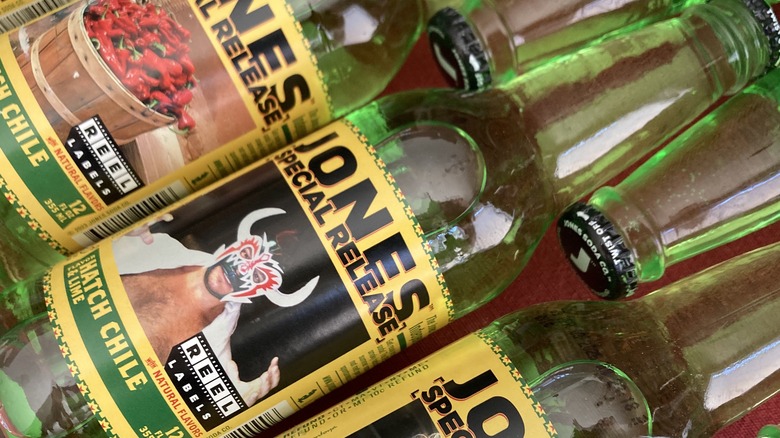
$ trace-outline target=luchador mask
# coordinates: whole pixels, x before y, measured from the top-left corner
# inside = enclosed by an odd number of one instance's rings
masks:
[[[230,301],[248,303],[253,298],[264,295],[272,302],[278,306],[287,307],[297,305],[310,295],[317,283],[319,277],[315,277],[310,280],[300,290],[287,294],[280,291],[283,277],[282,267],[273,258],[271,251],[272,242],[269,242],[264,232],[263,237],[251,234],[251,228],[256,222],[274,215],[285,214],[284,210],[272,208],[267,208],[254,211],[245,217],[239,225],[236,242],[227,247],[221,247],[215,254],[215,261],[206,273],[220,266],[231,285],[233,292],[221,297],[221,301]]]

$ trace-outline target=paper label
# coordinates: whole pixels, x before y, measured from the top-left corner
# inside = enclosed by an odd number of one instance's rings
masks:
[[[40,238],[62,254],[69,254],[121,230],[165,206],[240,169],[330,121],[331,108],[323,80],[290,6],[283,2],[192,2],[169,0],[157,6],[160,15],[171,17],[182,29],[176,43],[151,43],[142,49],[140,38],[161,38],[161,33],[141,32],[136,36],[102,41],[103,45],[115,45],[115,58],[126,52],[130,59],[108,63],[97,49],[102,40],[87,31],[84,22],[101,22],[112,17],[85,19],[85,2],[77,2],[53,14],[0,37],[0,176],[0,191]],[[178,131],[184,116],[153,111],[144,105],[156,105],[166,98],[154,93],[144,104],[136,93],[143,93],[151,84],[164,81],[181,93],[170,101],[192,98],[184,107],[194,126],[186,134]],[[174,67],[156,59],[167,51],[179,50]],[[173,73],[183,71],[191,61],[194,79],[189,82]],[[99,0],[112,8],[117,0]],[[126,71],[123,78],[114,69]]]
[[[486,437],[514,438],[531,437],[556,437],[557,433],[539,403],[535,400],[533,392],[513,364],[490,339],[479,332],[461,339],[418,363],[286,432],[280,437],[291,438],[315,436],[361,438],[384,437],[442,437],[463,438]]]
[[[140,227],[83,252],[50,270],[47,282],[50,313],[61,348],[82,390],[110,436],[124,436],[149,432],[155,436],[233,436],[259,432],[451,321],[453,317],[448,292],[418,222],[375,151],[356,128],[346,122],[335,122],[263,161],[202,192],[200,196],[156,216],[151,225]]]
[[[34,20],[50,13],[61,7],[73,2],[75,0],[0,0],[0,32],[5,33]]]

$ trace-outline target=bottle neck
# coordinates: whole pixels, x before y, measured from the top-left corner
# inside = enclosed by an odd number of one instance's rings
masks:
[[[647,306],[663,327],[673,348],[677,350],[687,364],[689,376],[693,378],[687,391],[695,392],[701,401],[701,411],[693,420],[706,423],[706,429],[698,432],[715,431],[744,414],[780,390],[780,317],[780,284],[776,281],[780,262],[780,244],[775,244],[752,252],[673,284],[640,300]]]
[[[760,22],[756,18],[756,14],[761,12],[752,11],[746,6],[744,0],[712,0],[706,5],[693,6],[687,14],[691,20],[702,19],[712,28],[724,50],[728,55],[729,68],[721,72],[725,94],[732,94],[743,88],[749,81],[765,72],[773,55],[771,51],[770,42]],[[706,56],[719,57],[720,53],[705,49],[701,54]],[[728,80],[733,73],[733,81]]]
[[[688,6],[705,2],[705,0],[678,0],[654,2],[641,1],[625,1],[609,6],[600,5],[596,6],[587,1],[577,5],[570,2],[550,2],[534,0],[522,2],[511,0],[460,0],[459,9],[467,15],[475,33],[479,38],[491,62],[491,71],[494,77],[493,84],[499,84],[539,66],[556,56],[560,56],[586,45],[615,30],[626,32],[675,15]],[[438,0],[428,0],[435,4]]]
[[[635,266],[637,282],[645,282],[655,280],[661,277],[668,262],[665,256],[664,248],[659,238],[658,227],[651,219],[642,207],[634,202],[630,193],[627,194],[622,186],[616,187],[605,186],[595,192],[588,202],[602,213],[614,227],[616,233],[623,238],[624,245],[630,252]]]
[[[596,191],[590,201],[609,219],[632,253],[637,269],[638,281],[652,281],[662,276],[666,267],[746,235],[776,220],[779,188],[776,176],[780,168],[780,146],[776,127],[780,125],[780,71],[773,71],[707,116],[660,151],[615,187],[604,187]]]
[[[526,130],[539,146],[543,163],[555,187],[557,205],[563,208],[600,186],[655,148],[708,108],[726,92],[737,89],[765,70],[769,54],[768,40],[752,14],[740,0],[714,0],[709,4],[692,6],[683,16],[603,41],[535,69],[503,87],[521,102]]]
[[[506,17],[496,6],[492,0],[484,0],[479,6],[471,9],[469,2],[464,6],[470,23],[480,41],[490,65],[491,82],[497,84],[507,82],[518,74],[518,69],[515,54],[515,37],[505,21]]]
[[[512,35],[515,41],[513,45],[515,72],[524,73],[540,66],[557,56],[561,56],[605,38],[610,38],[612,33],[626,33],[679,14],[686,6],[707,2],[705,0],[668,0],[658,1],[636,0],[626,0],[615,2],[581,1],[577,2],[565,1],[551,2],[543,0],[528,0],[521,2],[514,0],[494,0],[495,7],[504,18],[507,35]]]

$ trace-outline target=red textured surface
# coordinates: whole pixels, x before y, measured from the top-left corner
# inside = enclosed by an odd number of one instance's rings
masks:
[[[512,285],[497,299],[473,313],[455,322],[404,351],[338,390],[313,404],[270,431],[268,435],[278,434],[373,383],[410,365],[455,340],[486,325],[498,317],[510,312],[536,303],[559,299],[593,299],[569,266],[559,248],[554,228],[550,228],[525,269]],[[653,290],[717,263],[751,250],[780,240],[780,222],[747,237],[670,267],[662,280],[644,286],[644,291]],[[436,67],[426,41],[422,40],[417,45],[402,69],[386,90],[386,94],[413,88],[448,86],[443,77]],[[754,438],[759,429],[768,423],[780,423],[780,395],[776,395],[752,412],[717,433],[716,438]],[[612,184],[617,183],[625,174],[613,180]]]

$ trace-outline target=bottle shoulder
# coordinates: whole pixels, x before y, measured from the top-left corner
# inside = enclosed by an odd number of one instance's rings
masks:
[[[552,302],[536,305],[499,319],[485,330],[488,336],[498,344],[531,386],[540,385],[557,369],[579,363],[600,363],[617,370],[635,384],[652,412],[652,433],[661,436],[681,436],[689,420],[693,418],[696,430],[700,432],[707,422],[702,419],[700,395],[704,392],[702,377],[692,370],[675,337],[670,335],[663,320],[655,316],[654,308],[645,299],[625,302],[589,301]]]
[[[316,62],[320,77],[329,93],[329,103],[336,118],[347,112],[368,102],[383,90],[403,64],[422,32],[423,12],[419,0],[399,2],[349,1],[340,0],[314,3],[297,0],[289,2],[307,46]],[[355,86],[355,80],[359,80],[359,86]]]
[[[384,98],[349,116],[349,120],[358,126],[378,152],[410,205],[423,229],[450,290],[456,317],[464,315],[494,298],[519,274],[554,217],[555,211],[551,185],[544,171],[536,143],[525,131],[522,111],[511,97],[499,91],[465,94],[444,90],[420,90]]]

